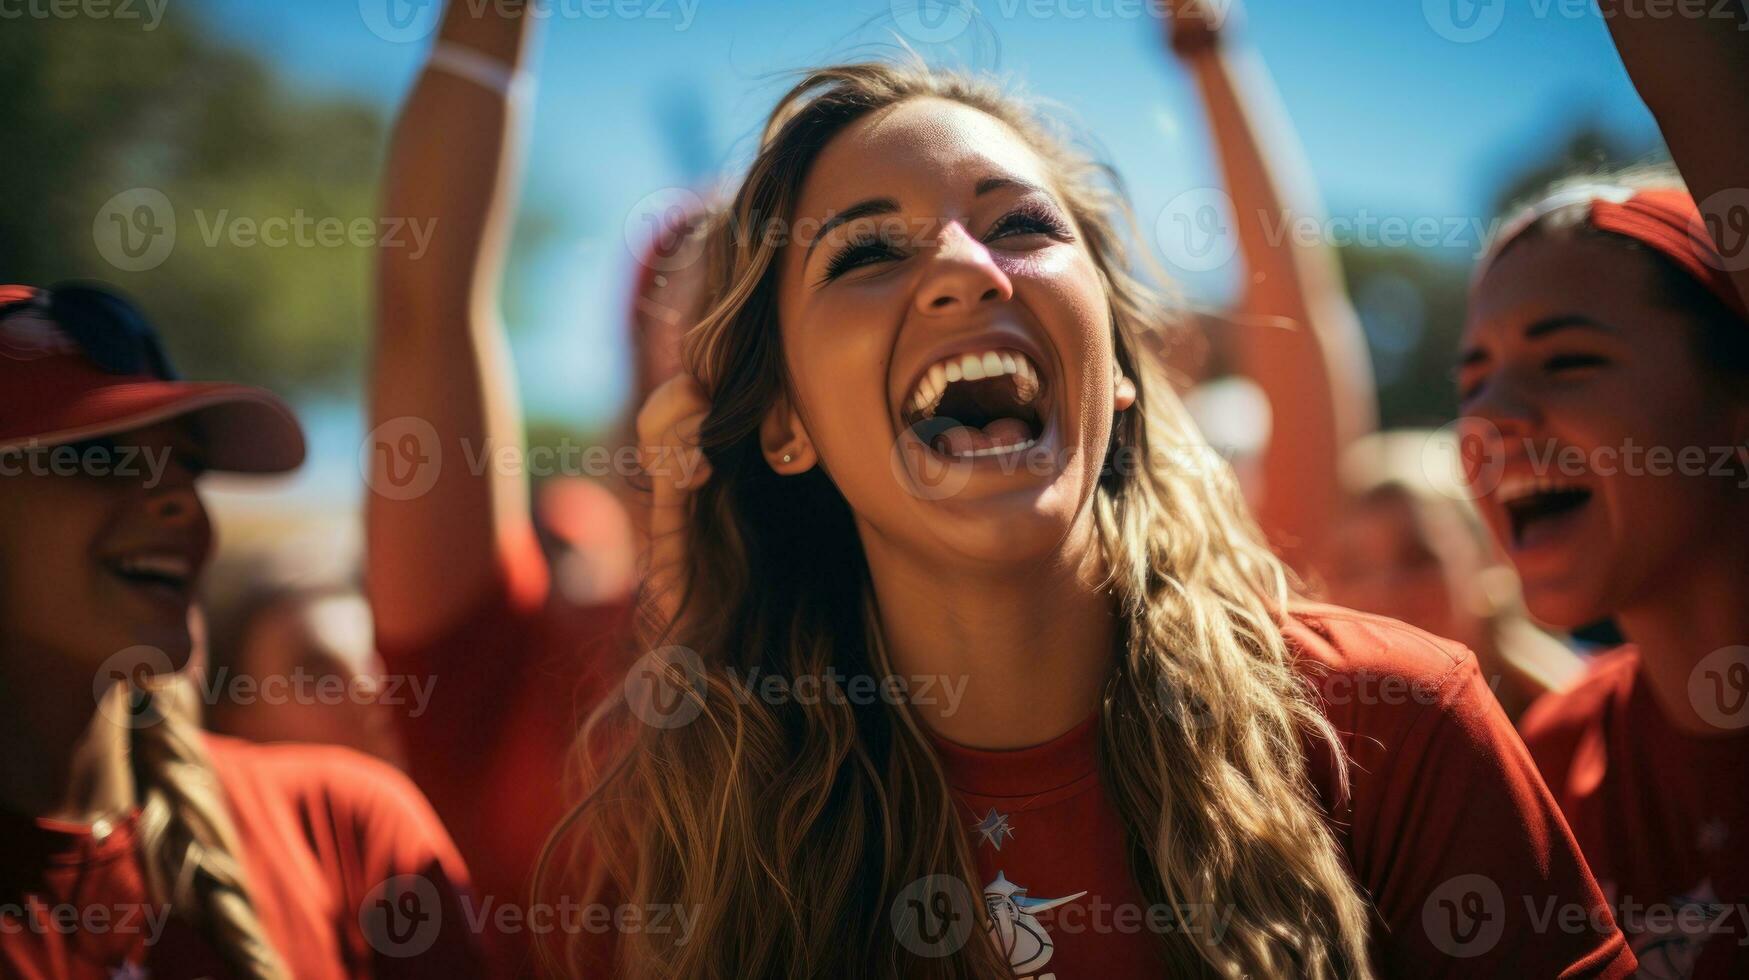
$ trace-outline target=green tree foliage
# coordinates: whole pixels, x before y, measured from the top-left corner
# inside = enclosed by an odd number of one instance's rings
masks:
[[[295,390],[331,389],[349,381],[367,337],[370,248],[351,243],[271,246],[232,238],[233,230],[270,219],[372,221],[383,140],[382,118],[366,104],[290,92],[256,57],[204,34],[197,16],[171,14],[149,31],[140,22],[90,17],[8,21],[0,36],[0,115],[0,282],[46,283],[71,278],[101,278],[135,297],[159,326],[182,371],[190,377],[229,377]],[[140,187],[160,190],[174,210],[176,245],[155,268],[127,272],[104,255],[101,213],[115,195]]]

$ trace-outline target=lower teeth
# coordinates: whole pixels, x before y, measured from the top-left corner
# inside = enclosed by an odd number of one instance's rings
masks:
[[[964,453],[951,453],[952,457],[963,459],[986,457],[1022,452],[1037,445],[1037,439],[1028,439],[1023,442],[1013,445],[974,450]]]

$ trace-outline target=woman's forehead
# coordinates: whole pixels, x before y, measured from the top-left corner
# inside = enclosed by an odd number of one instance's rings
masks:
[[[937,201],[972,197],[979,182],[991,177],[1009,177],[1040,186],[1050,186],[1050,175],[1045,163],[1017,132],[1002,121],[975,108],[945,99],[918,98],[872,113],[847,127],[829,142],[814,163],[802,188],[799,215],[818,218],[871,198],[892,198],[904,209],[922,208]]]

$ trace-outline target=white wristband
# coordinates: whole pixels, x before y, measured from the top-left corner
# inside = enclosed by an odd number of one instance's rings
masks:
[[[427,63],[429,69],[441,71],[469,81],[510,98],[523,98],[532,87],[533,76],[502,61],[471,48],[450,41],[440,40],[434,45]]]

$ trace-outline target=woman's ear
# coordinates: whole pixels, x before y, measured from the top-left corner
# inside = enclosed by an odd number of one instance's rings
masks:
[[[787,396],[780,396],[768,411],[760,426],[760,438],[762,453],[773,470],[782,475],[796,475],[807,471],[815,466],[818,459],[804,423]]]

